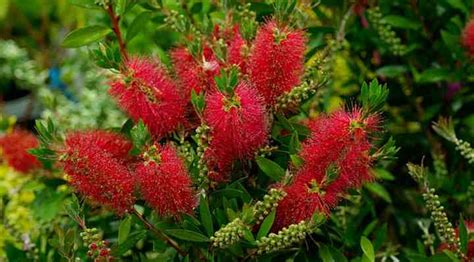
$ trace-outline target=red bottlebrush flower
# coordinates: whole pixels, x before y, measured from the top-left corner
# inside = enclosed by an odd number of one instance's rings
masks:
[[[185,213],[191,213],[197,204],[197,199],[192,187],[192,182],[188,172],[183,162],[178,156],[174,147],[168,145],[162,148],[157,152],[153,152],[157,156],[152,156],[155,160],[146,161],[138,166],[137,173],[141,192],[145,201],[161,216],[170,216],[176,218]]]
[[[290,90],[295,86],[299,84],[303,73],[304,56],[306,40],[303,31],[293,30],[287,27],[278,26],[273,20],[258,29],[250,57],[249,68],[250,79],[264,98],[267,104],[273,104],[276,98],[283,93]]]
[[[175,71],[186,98],[189,99],[191,95],[191,91],[193,90],[197,93],[214,87],[214,77],[220,72],[220,65],[209,47],[205,47],[203,51],[202,60],[198,62],[186,48],[176,48],[171,52],[171,56]]]
[[[64,155],[62,162],[65,172],[69,175],[71,185],[80,193],[91,199],[93,201],[109,207],[113,209],[119,214],[123,214],[132,208],[134,201],[134,195],[135,181],[134,177],[126,165],[130,159],[127,154],[132,147],[131,143],[126,140],[120,135],[103,131],[90,131],[86,132],[71,133],[67,136],[65,144]]]
[[[135,121],[141,119],[148,128],[151,134],[159,138],[176,129],[180,123],[184,122],[185,105],[185,101],[180,95],[178,88],[160,65],[150,59],[136,58],[132,58],[125,65],[130,73],[129,79],[118,80],[112,83],[109,91],[111,95],[117,98],[119,104],[131,117]]]
[[[327,214],[330,208],[334,207],[345,192],[350,188],[356,188],[373,179],[370,170],[372,164],[369,155],[371,145],[369,135],[378,129],[379,116],[364,116],[360,108],[356,108],[348,112],[342,110],[327,116],[323,116],[315,120],[310,124],[311,134],[310,138],[303,143],[300,155],[304,161],[303,166],[295,176],[293,183],[285,188],[288,195],[282,200],[277,209],[277,223],[274,229],[278,230],[285,226],[305,220],[310,219],[316,210]]]
[[[2,153],[3,157],[6,161],[9,166],[20,172],[25,173],[30,171],[36,168],[40,167],[40,162],[32,155],[27,150],[38,147],[39,143],[37,139],[33,134],[29,132],[24,130],[17,129],[10,133],[0,138],[0,146]]]
[[[468,52],[471,57],[474,57],[474,19],[468,22],[463,31],[462,38],[462,42],[463,46],[467,49]]]
[[[275,220],[271,230],[275,232],[280,230],[284,227],[310,219],[315,212],[318,211],[325,214],[329,214],[329,209],[324,201],[324,195],[318,189],[316,180],[306,180],[306,175],[300,172],[296,177],[294,183],[283,188],[287,195],[280,201],[277,207]]]
[[[242,82],[235,88],[233,97],[227,96],[217,91],[208,94],[206,100],[206,107],[204,111],[204,120],[211,129],[210,134],[211,140],[208,148],[206,152],[206,157],[211,168],[216,168],[221,171],[228,169],[234,160],[241,159],[247,159],[253,156],[254,152],[259,148],[264,145],[267,140],[269,127],[265,109],[262,100],[255,90],[250,87],[247,82]]]
[[[237,65],[240,69],[241,73],[246,74],[248,65],[247,64],[247,56],[245,53],[248,47],[244,39],[243,39],[237,26],[233,29],[233,34],[227,43],[228,48],[227,53],[227,59],[229,64]]]

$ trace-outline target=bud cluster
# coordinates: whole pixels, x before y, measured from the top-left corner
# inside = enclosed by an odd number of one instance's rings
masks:
[[[392,29],[392,27],[383,19],[382,14],[378,6],[367,10],[368,18],[371,24],[385,43],[389,45],[389,49],[393,55],[399,56],[403,56],[407,52],[407,48],[405,45],[401,44],[401,40]]]
[[[271,188],[268,193],[264,196],[262,201],[258,201],[254,206],[254,217],[258,224],[274,209],[278,206],[279,201],[285,197],[286,193],[283,189],[279,188]]]
[[[88,228],[79,234],[84,242],[84,243],[88,248],[87,256],[95,261],[106,261],[108,262],[113,260],[110,254],[111,249],[109,248],[109,244],[107,240],[102,240],[102,235],[97,228]]]
[[[426,203],[426,206],[430,213],[432,219],[439,235],[442,241],[448,244],[448,245],[455,253],[458,257],[462,258],[464,255],[460,248],[460,244],[459,239],[451,223],[448,219],[445,211],[439,200],[439,196],[435,193],[435,189],[426,187],[425,189],[425,193],[423,193],[423,197]]]
[[[469,164],[474,164],[474,150],[471,146],[470,143],[461,139],[456,139],[454,142],[456,146],[456,150],[458,150],[462,156],[466,159],[467,159]]]
[[[201,184],[206,184],[208,181],[208,168],[206,164],[205,156],[205,152],[209,145],[209,141],[210,139],[209,135],[210,127],[204,124],[199,125],[196,129],[195,139],[197,143],[197,147],[196,152],[198,159],[197,166],[199,171],[198,178],[198,182]]]
[[[230,246],[234,244],[240,240],[244,233],[245,228],[247,225],[239,218],[237,218],[232,221],[217,231],[211,238],[212,246],[216,247],[223,248]]]
[[[305,221],[301,221],[300,223],[291,225],[287,228],[285,227],[280,230],[277,234],[271,232],[267,237],[263,237],[257,241],[257,253],[259,254],[268,253],[287,248],[305,239],[307,233],[311,233],[312,229],[311,225]]]

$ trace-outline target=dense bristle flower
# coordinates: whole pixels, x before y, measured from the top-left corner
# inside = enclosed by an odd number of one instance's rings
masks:
[[[251,158],[258,148],[264,145],[267,140],[268,132],[268,122],[264,106],[262,100],[256,91],[249,86],[247,82],[240,82],[236,88],[233,95],[226,95],[216,91],[207,95],[206,102],[206,107],[204,113],[204,119],[206,123],[211,129],[210,134],[211,140],[208,148],[206,152],[206,157],[211,167],[222,171],[228,168],[234,160]]]
[[[113,96],[117,98],[119,104],[131,117],[135,121],[141,119],[148,128],[151,134],[159,138],[174,130],[184,121],[185,101],[179,92],[178,88],[162,67],[161,65],[149,59],[139,58],[131,58],[125,65],[129,73],[129,75],[112,83],[109,91]]]
[[[137,177],[142,195],[147,204],[153,208],[161,217],[170,217],[179,218],[182,214],[191,213],[197,204],[197,199],[192,187],[192,182],[188,172],[182,160],[178,156],[174,147],[168,145],[159,149],[154,145],[154,151],[149,154],[150,159],[139,165],[137,169]]]
[[[40,163],[36,158],[27,151],[29,150],[38,147],[39,143],[37,139],[33,134],[29,132],[24,130],[17,129],[12,132],[0,138],[0,147],[2,152],[0,154],[6,161],[9,166],[20,172],[25,173],[39,167]]]
[[[242,37],[238,28],[239,27],[234,27],[233,33],[231,37],[227,43],[228,48],[227,53],[227,62],[233,65],[237,65],[242,73],[245,74],[247,73],[247,59],[248,54],[246,54],[248,47],[245,41]]]
[[[474,57],[474,20],[470,20],[463,30],[462,38],[462,42],[463,46],[467,49],[468,52],[471,57]]]
[[[313,213],[317,211],[328,214],[328,210],[336,205],[342,196],[351,188],[358,188],[364,183],[373,180],[371,172],[372,161],[369,155],[372,146],[370,136],[378,127],[379,119],[377,115],[365,116],[360,108],[355,108],[351,111],[340,110],[328,116],[321,116],[310,124],[311,135],[309,139],[303,143],[300,155],[304,162],[303,166],[295,175],[292,184],[284,188],[287,195],[278,206],[276,219],[275,230],[285,226],[305,220],[310,219]],[[294,199],[303,199],[297,201]]]
[[[250,56],[249,69],[250,79],[268,104],[273,104],[278,96],[287,91],[289,91],[295,86],[299,84],[303,73],[304,56],[306,40],[303,31],[293,30],[287,27],[278,26],[275,21],[270,21],[258,29],[253,45],[253,49]]]
[[[134,202],[134,191],[135,179],[131,172],[126,166],[130,160],[127,154],[133,145],[120,135],[103,131],[89,131],[68,134],[65,143],[64,155],[61,159],[65,172],[69,176],[71,185],[80,193],[89,198],[96,203],[107,206],[115,210],[118,214],[122,214],[131,209]]]
[[[296,179],[292,184],[283,188],[286,194],[286,196],[278,203],[276,215],[274,223],[271,231],[276,232],[289,225],[294,224],[310,219],[315,212],[320,212],[326,214],[330,212],[324,200],[324,192],[319,191],[315,180]],[[305,175],[300,173],[300,178],[305,177]]]
[[[193,90],[197,93],[210,89],[215,86],[214,81],[214,77],[220,72],[220,65],[217,60],[212,51],[209,47],[205,47],[202,55],[202,59],[195,59],[191,53],[185,48],[177,48],[171,51],[171,57],[178,80],[186,98],[189,99]]]

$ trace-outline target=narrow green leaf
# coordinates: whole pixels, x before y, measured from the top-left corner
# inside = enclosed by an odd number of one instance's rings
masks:
[[[126,10],[127,4],[127,0],[117,0],[116,5],[116,12],[119,16],[123,16]]]
[[[182,240],[194,242],[210,242],[209,238],[197,232],[191,231],[192,230],[178,229],[167,229],[169,230],[165,230],[165,233],[171,236]]]
[[[371,262],[375,261],[375,258],[374,249],[372,245],[371,241],[364,236],[362,236],[360,241],[360,245],[364,254]]]
[[[122,255],[135,245],[138,241],[142,239],[146,236],[147,232],[146,230],[143,230],[131,233],[123,243],[113,247],[112,250],[112,255],[118,257]]]
[[[267,235],[270,231],[274,221],[276,212],[274,209],[264,220],[261,225],[259,230],[257,234],[257,239],[259,239]]]
[[[95,25],[74,30],[67,35],[66,36],[62,43],[62,46],[68,48],[74,48],[84,46],[89,44],[100,40],[112,31],[109,27],[102,26],[98,25]]]
[[[465,254],[467,253],[467,249],[469,240],[468,233],[465,223],[464,219],[461,217],[459,221],[459,236],[461,247],[462,252]]]
[[[213,223],[211,213],[208,204],[207,199],[202,196],[201,195],[200,201],[199,210],[201,222],[205,229],[208,235],[208,236],[212,236],[214,232],[213,225]]]
[[[285,170],[276,163],[270,160],[263,157],[257,156],[256,161],[261,170],[268,176],[273,179],[273,180],[278,181],[285,175]]]
[[[132,220],[131,216],[126,216],[121,222],[119,226],[118,235],[118,244],[121,244],[125,242],[129,235],[131,228],[132,222],[131,224]]]
[[[150,19],[151,12],[147,11],[144,11],[135,17],[135,18],[130,25],[127,31],[126,38],[126,42],[130,41],[143,29],[146,24]]]
[[[433,83],[442,81],[447,80],[449,80],[451,72],[449,70],[442,68],[431,68],[424,71],[420,74],[416,80],[416,82],[423,83]]]
[[[373,183],[369,183],[365,184],[365,186],[368,190],[377,195],[389,203],[392,203],[392,200],[389,193],[388,192],[381,184],[375,182]]]
[[[389,24],[390,25],[394,27],[405,29],[410,29],[417,30],[421,28],[421,24],[419,21],[401,16],[394,15],[384,16],[383,20]]]
[[[321,244],[319,250],[319,255],[323,262],[336,262],[332,256],[329,249],[326,245]]]

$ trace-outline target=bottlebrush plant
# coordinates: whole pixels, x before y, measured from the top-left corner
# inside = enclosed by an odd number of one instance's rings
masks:
[[[6,232],[17,241],[5,249],[9,260],[22,249],[35,260],[148,261],[472,261],[472,203],[474,188],[471,180],[473,152],[469,139],[469,116],[434,120],[442,112],[458,111],[472,96],[459,97],[463,86],[472,82],[470,34],[469,5],[462,1],[439,1],[435,12],[429,12],[425,3],[398,1],[247,1],[204,1],[80,0],[74,4],[97,11],[87,26],[68,33],[62,43],[62,47],[73,48],[90,45],[90,57],[109,77],[107,94],[127,118],[122,125],[112,127],[62,128],[53,117],[36,121],[37,137],[10,127],[0,138],[1,153],[5,162],[34,181],[21,187],[34,191],[33,212],[45,226],[34,243],[6,225]],[[433,50],[446,49],[440,59],[418,46],[433,42]],[[445,26],[436,25],[436,32],[431,32],[429,23],[455,15]],[[401,10],[411,14],[408,18],[394,14]],[[442,84],[450,85],[441,96]],[[432,171],[424,166],[425,162],[432,164]],[[456,43],[456,47],[445,48],[448,43]],[[422,160],[420,165],[406,163]],[[410,149],[399,148],[398,143]]]

